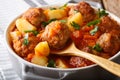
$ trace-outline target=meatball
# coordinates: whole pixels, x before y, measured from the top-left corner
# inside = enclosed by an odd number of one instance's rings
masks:
[[[72,12],[74,15],[74,11],[73,13],[74,9],[75,11],[79,11],[83,16],[83,18],[84,22],[88,22],[92,20],[94,20],[94,19],[96,15],[94,10],[88,3],[84,2],[80,2],[79,4],[71,8],[71,9],[69,13],[71,16]]]
[[[92,63],[92,62],[84,58],[80,57],[79,57],[73,56],[75,57],[71,57],[70,61],[70,65],[72,65],[74,67],[82,67],[87,66],[94,63]]]
[[[112,53],[109,55],[113,55],[119,51],[120,47],[120,40],[117,35],[112,35],[115,33],[112,32],[110,33],[105,33],[100,36],[100,37],[97,41],[98,44],[100,45],[104,52],[108,53]]]
[[[98,23],[99,28],[101,32],[109,32],[114,29],[120,30],[120,28],[117,23],[118,22],[116,22],[108,16],[105,16],[101,18],[101,21],[99,25]]]
[[[43,10],[40,8],[31,8],[27,10],[22,16],[22,18],[23,18],[27,20],[33,25],[37,27],[40,27],[41,23],[41,22],[46,21],[46,18],[44,14],[43,15]]]
[[[41,37],[42,41],[47,41],[50,47],[50,48],[59,49],[63,48],[68,40],[70,36],[70,32],[67,26],[64,24],[58,21],[53,21],[55,22],[52,22],[46,26],[45,30],[42,34]]]
[[[29,37],[28,38],[29,44],[27,45],[23,44],[24,40],[24,37],[18,38],[20,39],[13,40],[13,47],[17,54],[22,57],[24,58],[30,53],[34,53],[34,49],[35,47],[39,42],[39,38],[38,38],[32,34],[30,33],[29,32]]]

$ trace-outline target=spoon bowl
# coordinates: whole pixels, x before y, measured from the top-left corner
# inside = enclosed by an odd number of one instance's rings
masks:
[[[66,48],[66,49],[58,51],[51,51],[52,54],[55,54],[63,56],[79,56],[87,59],[97,64],[108,71],[120,77],[120,65],[114,62],[104,58],[91,54],[80,50],[76,48],[76,47],[72,41],[71,45]]]

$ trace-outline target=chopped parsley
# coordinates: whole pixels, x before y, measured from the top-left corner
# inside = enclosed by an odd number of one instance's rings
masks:
[[[65,23],[68,21],[66,20],[60,20],[60,22]]]
[[[39,32],[35,30],[34,30],[27,30],[23,32],[27,33],[31,32],[36,36]]]
[[[51,19],[50,20],[46,22],[42,22],[42,25],[45,26],[52,22],[58,20],[55,18]]]
[[[95,26],[94,29],[93,28],[90,32],[91,35],[94,35],[98,30],[98,26]]]
[[[93,49],[99,52],[103,51],[102,50],[102,49],[99,44],[95,44],[97,45],[93,46]]]
[[[109,14],[107,13],[106,12],[104,9],[98,9],[98,14],[99,18],[104,17],[102,16],[107,16]]]
[[[67,3],[62,6],[59,8],[61,9],[65,7],[67,7],[68,4]]]
[[[80,28],[80,25],[73,21],[73,22],[70,23],[71,27],[72,26],[77,30],[81,29]]]
[[[56,8],[50,8],[50,10],[56,10]]]
[[[29,44],[28,35],[27,33],[24,38],[23,44],[26,45],[28,45]]]
[[[101,22],[101,20],[99,19],[95,20],[94,20],[88,23],[87,22],[87,26],[95,25]]]
[[[55,69],[55,61],[51,59],[51,60],[48,61],[48,63],[47,67],[54,67]]]
[[[68,4],[67,3],[62,6],[63,7],[67,7]]]
[[[78,13],[79,11],[78,10],[74,10],[74,13]]]

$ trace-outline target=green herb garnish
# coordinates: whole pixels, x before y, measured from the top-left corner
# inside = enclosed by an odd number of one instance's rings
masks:
[[[98,31],[98,26],[94,26],[96,27],[90,31],[90,34],[93,35]]]
[[[26,45],[28,45],[29,44],[28,35],[27,33],[24,38],[23,44]]]
[[[55,69],[55,61],[53,60],[49,60],[48,63],[47,67],[54,67]]]
[[[107,14],[109,13],[105,13],[107,12],[103,9],[98,9],[98,14],[99,18],[105,16],[109,15]]]
[[[56,10],[56,8],[50,8],[50,10]]]
[[[79,30],[80,29],[80,25],[73,21],[73,22],[70,23],[72,27],[73,26],[75,29]]]
[[[27,30],[23,32],[27,33],[31,32],[36,36],[39,32],[35,30],[34,30]]]
[[[101,20],[99,19],[92,21],[87,24],[87,26],[95,25],[99,23],[100,23]]]
[[[74,10],[74,13],[78,13],[79,11],[78,10]]]
[[[93,49],[99,52],[103,51],[102,50],[102,49],[99,44],[95,44],[97,45],[93,46]]]
[[[67,3],[62,6],[59,8],[61,9],[67,6],[68,4]]]
[[[58,20],[55,18],[51,19],[50,20],[46,22],[42,22],[42,25],[45,26],[52,22]]]
[[[65,7],[68,5],[68,4],[67,3],[62,6]]]
[[[60,20],[60,22],[65,23],[68,21],[66,20]]]

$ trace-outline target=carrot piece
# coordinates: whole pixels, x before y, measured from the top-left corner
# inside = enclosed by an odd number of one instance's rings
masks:
[[[34,54],[33,53],[29,53],[31,54],[28,54],[26,59],[28,60],[26,61],[31,61],[32,57],[33,59]]]
[[[88,39],[92,39],[92,40],[96,39],[96,36],[86,35],[85,36],[84,34],[83,39],[87,40]]]
[[[86,26],[85,27],[83,30],[86,32],[88,32],[94,28],[94,26],[88,26],[90,27]]]

